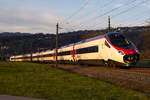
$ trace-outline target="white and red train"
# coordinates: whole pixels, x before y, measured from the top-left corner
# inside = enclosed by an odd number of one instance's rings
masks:
[[[128,65],[135,65],[139,60],[139,52],[133,43],[126,39],[122,33],[116,32],[111,32],[104,35],[101,35],[96,37],[81,41],[77,43],[72,44],[62,47],[58,49],[58,59],[59,63],[80,63],[85,64],[83,63],[94,64],[98,64],[103,62],[104,63],[110,65],[118,64],[130,66]],[[53,50],[49,50],[41,52],[33,53],[32,56],[29,54],[13,56],[10,57],[10,61],[32,61],[30,60],[37,62],[35,61],[46,62],[55,62],[56,60],[56,51],[54,48]]]

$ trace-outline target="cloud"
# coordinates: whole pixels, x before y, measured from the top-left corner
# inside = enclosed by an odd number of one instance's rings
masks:
[[[32,9],[28,8],[22,7],[10,9],[6,8],[2,8],[1,6],[0,11],[1,9],[0,16],[0,31],[2,32],[6,31],[13,32],[50,32],[48,33],[53,32],[55,32],[55,29],[56,23],[58,20],[57,16],[54,15],[50,10],[51,9],[48,9],[43,11],[31,8]]]
[[[115,8],[120,8],[124,6],[124,4],[120,3],[121,4],[117,4],[116,3]]]

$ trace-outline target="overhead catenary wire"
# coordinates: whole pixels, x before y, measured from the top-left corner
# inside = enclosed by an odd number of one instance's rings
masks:
[[[112,12],[121,8],[129,5],[135,2],[137,0],[132,0],[131,2],[127,2],[122,6],[116,7],[104,13],[90,19],[87,21],[91,20],[95,20],[106,15],[110,14]]]
[[[88,5],[90,1],[93,1],[91,0],[87,0],[79,9],[66,18],[65,20],[69,20],[70,19],[76,15],[80,12]]]
[[[127,21],[133,18],[135,19],[133,20],[137,20],[136,21],[142,18],[144,18],[142,17],[146,15],[144,14],[146,14],[150,11],[148,10],[145,11],[141,13],[143,14],[139,13],[134,14],[136,15],[130,16],[129,16],[118,21],[121,23],[125,24]],[[126,19],[126,22],[125,21]]]
[[[141,2],[132,7],[125,10],[116,14],[111,17],[114,18],[120,15],[132,10],[142,4],[147,2],[148,1],[150,0],[145,0]]]
[[[140,18],[139,19],[135,19],[137,21],[132,23],[132,24],[129,25],[133,25],[133,24],[136,24],[139,23],[141,25],[141,24],[146,24],[146,21],[150,20],[150,17],[149,16],[147,18],[141,19]],[[140,22],[140,23],[139,22]]]
[[[89,11],[85,16],[87,16],[84,18],[88,18],[86,17],[92,15],[91,13],[95,13],[101,10],[101,9],[98,8],[96,9],[90,13]],[[110,1],[101,6],[101,8],[104,8],[108,6],[113,2],[117,0],[110,0]],[[79,28],[80,27],[85,26],[79,22],[78,23]],[[73,26],[74,28],[78,26]],[[68,23],[70,22],[66,23],[66,24],[70,24]]]
[[[88,18],[88,16],[92,16],[91,15],[101,11],[101,9],[102,9],[108,6],[113,2],[117,0],[110,0],[110,1],[104,4],[99,7],[98,7],[94,10],[90,11],[85,14],[86,17],[84,18]]]
[[[141,13],[143,14],[139,13],[134,14],[136,15],[130,16],[129,16],[119,21],[122,21],[130,19],[134,17],[134,19],[138,17],[145,16],[144,14],[146,14],[150,11],[148,10],[143,12]]]
[[[124,7],[122,6],[118,7],[116,7],[102,14],[91,19],[90,20],[95,20],[99,18],[100,17],[107,15],[107,14],[112,12],[118,9]],[[79,24],[80,29],[83,25],[84,27],[84,24],[88,22],[89,23],[89,18],[88,20],[82,23],[79,23]],[[132,0],[131,2],[127,2],[123,5],[125,6],[136,1],[137,0]],[[89,0],[84,4],[85,5],[80,8],[80,9],[85,7],[89,2]],[[70,16],[69,16],[67,20],[71,18],[72,16],[73,18],[73,14]],[[111,0],[109,3],[113,2],[115,0]],[[66,22],[66,24],[71,24],[68,22]],[[107,2],[105,5],[108,4]],[[127,0],[129,1],[131,0]],[[77,11],[78,11],[78,10],[77,9]],[[80,10],[79,9],[79,11],[80,11]]]
[[[104,13],[90,19],[88,19],[88,20],[81,23],[80,24],[80,28],[82,25],[83,27],[85,23],[86,25],[87,21],[89,23],[93,22],[93,20],[97,20],[97,19],[109,14],[112,12],[117,10],[121,8],[129,5],[137,1],[138,0],[133,0],[129,2],[130,1],[128,0],[128,2],[127,2],[122,6],[116,7]],[[96,26],[94,25],[90,25],[92,26],[88,26],[91,27]],[[95,24],[95,23],[94,22],[94,24]],[[97,25],[97,24],[96,23],[96,25]]]
[[[70,24],[69,21],[71,18],[72,18],[84,9],[92,0],[87,0],[81,7],[69,16],[63,21],[59,23],[61,24]],[[76,31],[74,29],[71,30]],[[67,30],[68,30],[68,29],[67,28]]]
[[[144,4],[144,3],[148,2],[149,0],[143,0],[142,2],[140,2],[132,7],[127,9],[112,16],[112,18],[115,18],[129,11],[133,10],[134,8],[138,7],[140,5]],[[131,24],[135,24],[138,20],[142,18],[139,18],[139,16],[134,17],[134,20],[136,20],[137,21]],[[147,12],[147,11],[146,11]],[[133,17],[133,16],[132,16]]]
[[[93,20],[96,20],[104,16],[109,15],[111,15],[109,14],[121,8],[128,6],[133,3],[139,0],[131,0],[133,1],[128,0],[128,2],[126,2],[122,5],[124,6],[116,7],[108,11],[103,13],[104,14],[100,14],[100,15],[93,18],[92,21],[93,22]],[[111,16],[111,18],[114,18],[118,16],[126,13],[132,10],[133,9],[134,9],[140,5],[148,1],[149,0],[143,0],[145,1],[141,0],[143,1],[139,1],[139,3],[138,3],[133,6],[126,9],[125,10]],[[78,29],[78,31],[80,27],[80,29],[86,28],[84,27],[88,25],[87,24],[81,23],[78,24],[80,25],[73,26],[72,30],[74,30],[74,31]],[[92,26],[91,25],[87,27],[89,27],[94,27],[100,24],[100,23],[96,24],[94,22],[94,26],[92,23]],[[73,18],[76,14],[74,16],[73,14],[67,18],[69,18],[69,19]],[[88,21],[88,24],[91,23],[89,20],[84,23],[87,23]],[[85,3],[85,6],[87,6],[87,3]],[[102,23],[106,20],[104,20],[101,22]],[[77,11],[77,15],[80,11],[80,9],[78,13]],[[75,27],[79,27],[78,28],[75,29]],[[66,23],[69,25],[70,23]],[[73,24],[71,23],[71,27]],[[86,1],[88,2],[91,0]],[[114,0],[109,1],[111,2]]]
[[[117,16],[117,13],[115,17],[120,15],[128,12],[132,10],[142,4],[146,3],[146,2],[150,0],[145,0],[137,4],[132,7],[128,8],[128,9],[123,11],[119,13],[118,14]],[[101,23],[98,23],[92,26],[93,27],[94,27],[100,24]],[[113,18],[113,16],[110,17]],[[102,23],[104,20],[101,22]],[[90,25],[90,27],[91,27],[91,26]]]

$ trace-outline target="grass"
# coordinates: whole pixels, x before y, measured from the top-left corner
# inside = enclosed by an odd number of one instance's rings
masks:
[[[5,94],[18,96],[22,96],[36,98],[41,98],[51,100],[149,100],[150,96],[146,94],[135,91],[128,89],[120,88],[115,86],[95,79],[82,76],[53,68],[48,65],[37,64],[33,63],[9,62],[10,63],[2,62],[0,64],[0,94]]]

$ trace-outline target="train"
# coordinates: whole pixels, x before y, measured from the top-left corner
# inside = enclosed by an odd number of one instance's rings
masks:
[[[140,59],[140,53],[139,51],[134,44],[125,37],[123,33],[117,32],[110,32],[103,35],[100,35],[95,37],[80,41],[80,42],[70,44],[59,48],[58,51],[57,55],[57,59],[59,63],[63,63],[80,64],[103,64],[109,66],[114,66],[118,65],[125,66],[129,66],[136,65],[137,63]],[[51,63],[56,62],[56,49],[52,49],[54,50],[50,50],[38,52],[32,54],[28,54],[12,56],[10,57],[10,61],[14,62],[15,61],[20,62],[24,61],[41,62],[46,62]]]

